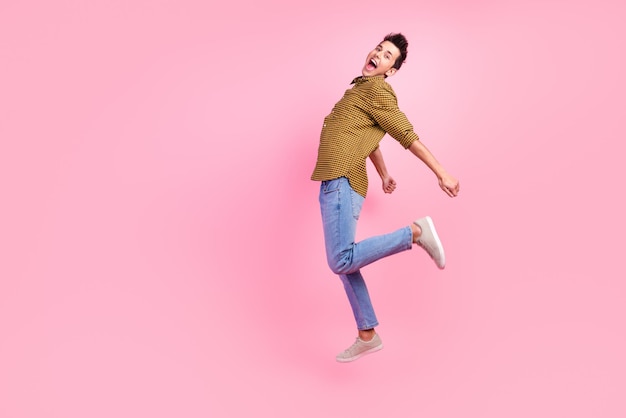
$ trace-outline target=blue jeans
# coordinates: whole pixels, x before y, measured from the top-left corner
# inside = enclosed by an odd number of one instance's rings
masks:
[[[327,261],[332,271],[340,276],[349,300],[359,331],[376,327],[378,323],[365,282],[360,272],[361,268],[384,257],[412,248],[412,231],[409,225],[394,232],[369,238],[355,243],[356,226],[364,200],[364,198],[353,190],[345,176],[335,179],[322,182],[319,197],[324,233]]]

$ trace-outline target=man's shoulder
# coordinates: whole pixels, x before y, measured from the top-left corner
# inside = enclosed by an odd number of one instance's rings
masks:
[[[396,94],[391,84],[390,84],[383,78],[377,80],[373,83],[371,83],[371,90],[377,95],[384,95],[382,96],[390,95],[396,98]]]
[[[397,106],[397,97],[394,90],[392,86],[384,80],[381,80],[374,86],[370,92],[370,96],[373,104],[377,106],[381,106],[386,107],[390,106],[393,107]]]

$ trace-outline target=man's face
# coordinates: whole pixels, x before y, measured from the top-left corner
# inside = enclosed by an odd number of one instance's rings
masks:
[[[401,55],[399,50],[391,41],[384,41],[368,54],[365,64],[362,70],[362,76],[374,76],[383,75],[392,76],[397,70],[393,66],[396,60]]]

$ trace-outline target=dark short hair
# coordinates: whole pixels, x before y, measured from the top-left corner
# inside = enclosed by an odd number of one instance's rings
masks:
[[[402,65],[405,61],[408,53],[408,42],[405,36],[400,33],[388,33],[382,41],[388,41],[395,45],[400,51],[400,56],[396,60],[393,67],[399,70]]]

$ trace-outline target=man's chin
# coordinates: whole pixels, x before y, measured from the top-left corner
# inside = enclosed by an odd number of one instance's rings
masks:
[[[368,64],[366,64],[362,69],[362,75],[365,76],[371,76],[376,75],[376,67],[374,67]]]
[[[364,68],[362,70],[362,74],[364,77],[368,77],[376,75],[375,71],[369,71],[368,69]]]

